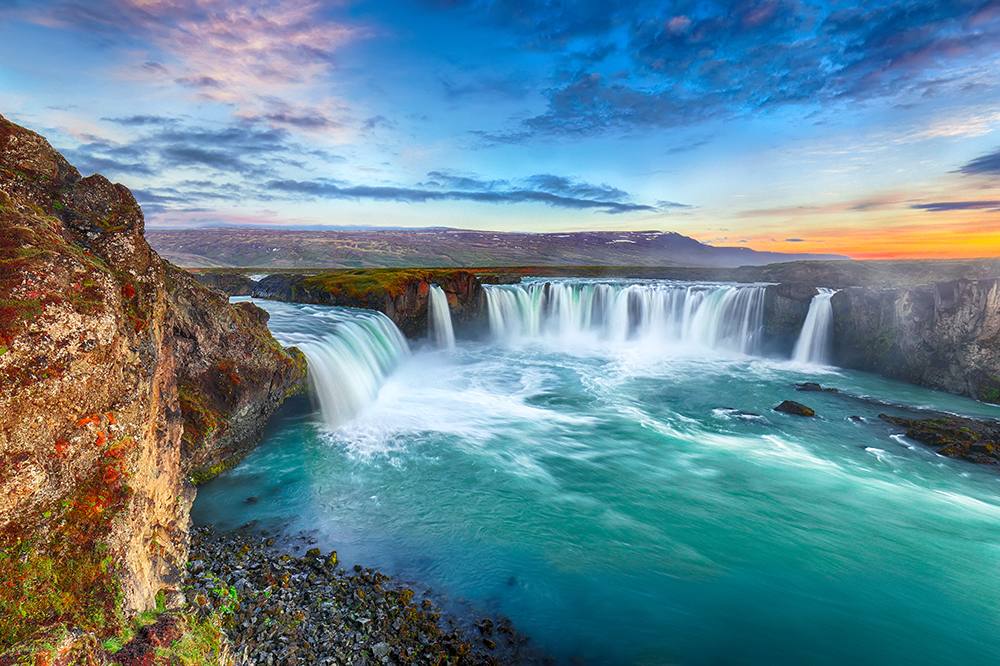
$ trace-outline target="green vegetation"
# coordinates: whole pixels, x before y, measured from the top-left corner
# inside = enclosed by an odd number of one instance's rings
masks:
[[[414,281],[427,281],[455,279],[460,274],[460,269],[379,268],[377,269],[345,269],[327,272],[306,278],[303,282],[304,286],[312,290],[324,291],[333,295],[364,301],[374,296],[379,297],[386,293],[394,297],[402,294],[408,284]]]
[[[205,438],[209,436],[218,429],[224,417],[206,403],[206,398],[197,385],[187,381],[180,381],[178,385],[179,402],[185,425],[182,439],[188,451],[194,451],[203,446]]]
[[[800,283],[831,287],[864,286],[876,288],[907,288],[958,279],[987,279],[1000,278],[1000,259],[865,261],[801,261],[761,266],[746,266],[732,269],[726,268],[661,266],[549,265],[488,266],[482,261],[473,259],[465,269],[473,273],[484,282],[507,282],[526,277],[573,277],[696,280],[748,282]],[[192,272],[217,274],[238,273],[244,275],[259,273],[275,273],[317,276],[330,272],[351,273],[351,269],[340,269],[319,265],[309,267],[279,268],[263,265],[246,268],[197,268]],[[435,269],[373,268],[368,270],[398,271]]]
[[[123,618],[121,612],[122,593],[117,578],[117,568],[106,543],[113,521],[126,509],[132,490],[127,486],[124,465],[116,458],[106,458],[75,489],[75,495],[44,509],[52,518],[46,519],[44,528],[38,525],[9,525],[0,537],[0,645],[11,645],[21,642],[40,630],[57,625],[66,625],[93,632],[101,639],[115,635],[121,630]]]

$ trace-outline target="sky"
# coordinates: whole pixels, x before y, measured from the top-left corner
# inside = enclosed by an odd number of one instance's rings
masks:
[[[133,189],[151,229],[215,225],[311,228],[440,227],[526,232],[657,230],[682,233],[706,243],[782,252],[840,253],[857,258],[1000,257],[1000,0],[853,2],[797,0],[606,0],[342,0],[0,0],[0,115],[42,134],[86,175],[98,172]]]

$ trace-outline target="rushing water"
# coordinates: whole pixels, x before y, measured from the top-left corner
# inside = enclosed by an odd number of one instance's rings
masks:
[[[448,301],[445,292],[437,285],[431,284],[428,297],[429,323],[430,334],[433,338],[437,347],[445,349],[453,349],[456,344]]]
[[[752,353],[759,347],[765,289],[760,286],[709,285],[684,285],[666,282],[647,284],[610,283],[588,280],[535,281],[520,285],[502,286],[487,286],[488,308],[492,333],[495,339],[510,342],[542,336],[564,338],[570,345],[586,337],[619,343],[627,340],[646,339],[658,344],[704,347]]]
[[[793,360],[802,363],[824,364],[829,362],[833,323],[833,312],[831,299],[836,290],[821,287],[818,294],[812,300],[799,337],[794,346],[792,354]]]
[[[510,618],[561,664],[830,665],[975,666],[1000,663],[1000,478],[994,470],[940,457],[876,417],[881,412],[904,415],[932,408],[973,416],[1000,417],[999,408],[859,373],[741,354],[757,323],[733,304],[740,297],[752,311],[754,294],[739,287],[651,285],[565,281],[547,289],[551,305],[539,305],[545,286],[499,287],[491,291],[490,312],[496,339],[490,343],[461,342],[451,351],[426,346],[375,364],[384,382],[353,418],[332,429],[317,414],[285,411],[264,441],[245,461],[198,491],[195,522],[235,528],[254,518],[267,528],[312,532],[324,549],[338,549],[343,563],[369,565]],[[315,343],[355,320],[372,321],[371,313],[260,301],[272,314],[270,325],[283,344]],[[817,410],[813,420],[771,411],[783,399],[797,399]],[[840,393],[798,393],[792,387],[805,380],[836,387]],[[710,301],[719,321],[694,322]],[[308,349],[311,371],[325,360]]]

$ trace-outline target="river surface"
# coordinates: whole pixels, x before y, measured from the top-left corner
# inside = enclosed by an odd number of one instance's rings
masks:
[[[1000,477],[995,469],[943,458],[876,417],[880,412],[917,418],[932,409],[977,417],[1000,417],[999,408],[853,371],[755,356],[761,294],[746,287],[563,280],[489,289],[493,336],[489,341],[407,345],[383,315],[364,311],[256,301],[271,313],[270,328],[283,344],[299,344],[323,375],[315,410],[280,411],[261,445],[240,464],[199,490],[193,513],[195,522],[229,530],[256,519],[262,528],[312,534],[324,551],[336,549],[345,567],[360,563],[511,619],[559,664],[789,665],[996,665],[1000,660]],[[814,407],[817,419],[772,411],[785,398]],[[807,380],[840,392],[797,392],[794,385]]]

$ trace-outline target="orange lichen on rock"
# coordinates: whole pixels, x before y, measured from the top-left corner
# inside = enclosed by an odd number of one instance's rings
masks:
[[[187,557],[187,534],[193,489],[187,480],[191,466],[214,466],[237,450],[249,450],[266,420],[285,396],[297,365],[268,334],[265,314],[247,303],[238,308],[195,284],[184,272],[163,262],[145,243],[143,214],[129,190],[98,175],[83,178],[44,138],[0,118],[0,468],[0,663],[41,663],[49,659],[48,638],[63,635],[82,651],[77,659],[50,659],[55,663],[108,663],[99,642],[117,636],[129,614],[154,608],[158,590],[178,604],[180,574]],[[193,446],[200,458],[185,462],[181,442],[187,406],[198,405],[207,425]],[[149,553],[145,536],[157,530],[164,535],[154,555]],[[229,360],[232,364],[218,380],[207,369]],[[179,380],[184,380],[186,402],[178,397]],[[224,385],[224,395],[207,395]]]

